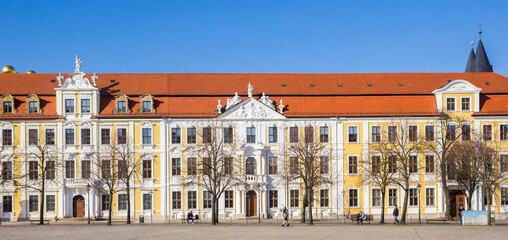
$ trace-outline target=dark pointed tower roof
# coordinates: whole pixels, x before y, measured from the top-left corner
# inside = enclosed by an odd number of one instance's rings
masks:
[[[473,72],[493,72],[492,66],[489,61],[484,48],[481,37],[481,32],[482,34],[481,27],[479,32],[480,36],[480,39],[478,43],[476,54],[473,65]]]
[[[470,51],[468,60],[466,66],[465,72],[473,72],[473,67],[475,56],[474,50],[473,48],[473,44],[474,44],[472,40],[471,45],[471,49]]]

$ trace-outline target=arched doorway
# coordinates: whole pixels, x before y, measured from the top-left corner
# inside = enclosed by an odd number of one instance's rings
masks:
[[[80,195],[77,195],[73,197],[73,217],[84,217],[85,213],[85,204],[84,197]]]
[[[253,216],[257,216],[257,194],[256,192],[251,190],[246,193],[246,216],[249,217]]]

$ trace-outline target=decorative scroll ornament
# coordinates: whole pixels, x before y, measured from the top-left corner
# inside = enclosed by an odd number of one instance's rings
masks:
[[[265,95],[265,92],[263,92],[261,98],[258,100],[262,103],[271,108],[275,110],[275,105],[274,107],[273,101],[270,100],[268,96]]]
[[[242,102],[242,100],[239,96],[237,92],[235,92],[235,96],[231,99],[228,98],[227,101],[226,110],[227,110],[233,106],[241,102]]]
[[[76,90],[85,89],[96,89],[96,83],[98,78],[99,77],[95,75],[91,77],[93,81],[93,85],[91,84],[89,79],[84,77],[86,74],[81,71],[81,66],[82,60],[78,57],[80,56],[76,55],[75,62],[75,69],[72,73],[68,74],[72,77],[68,78],[66,78],[64,82],[63,80],[64,78],[60,73],[57,77],[58,83],[59,81],[58,87],[62,89]]]

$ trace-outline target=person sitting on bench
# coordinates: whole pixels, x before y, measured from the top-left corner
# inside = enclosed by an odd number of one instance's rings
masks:
[[[361,210],[359,214],[358,215],[357,224],[358,226],[361,222],[361,225],[363,225],[363,221],[366,220],[366,216]]]
[[[192,212],[193,211],[190,211],[187,216],[187,225],[189,222],[189,220],[192,220],[192,224],[194,224],[194,216]]]

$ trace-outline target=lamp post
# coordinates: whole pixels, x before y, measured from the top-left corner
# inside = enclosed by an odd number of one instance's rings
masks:
[[[345,213],[344,209],[345,199],[345,192],[346,194],[345,190],[342,190],[343,202],[343,223],[345,223]]]
[[[150,208],[151,216],[150,220],[150,224],[152,224],[153,216],[153,196],[154,190],[152,189],[150,189],[151,204]]]
[[[89,183],[88,183],[86,187],[87,189],[87,200],[88,204],[87,209],[88,220],[88,224],[90,224],[90,187],[91,187]]]
[[[420,200],[420,193],[421,185],[419,184],[417,185],[418,197],[418,210],[419,224],[421,224],[421,209],[420,205],[421,207]]]

